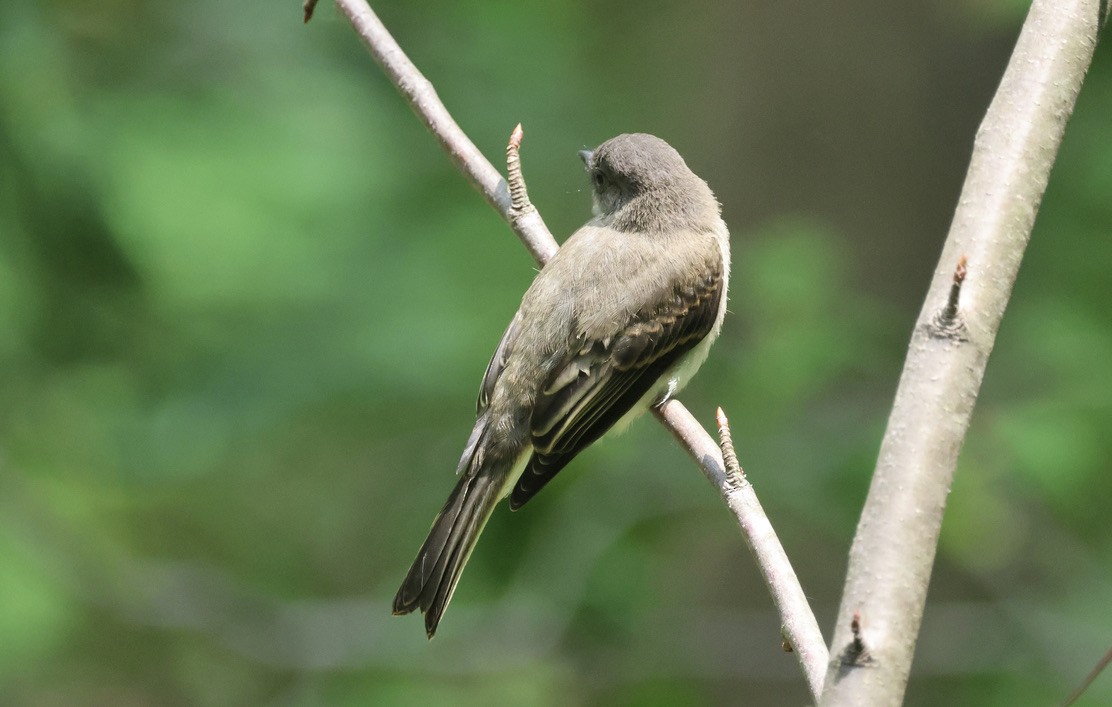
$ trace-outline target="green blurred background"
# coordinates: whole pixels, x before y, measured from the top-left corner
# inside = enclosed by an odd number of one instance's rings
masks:
[[[429,643],[417,618],[390,618],[389,601],[450,487],[485,362],[535,270],[528,254],[425,133],[330,3],[304,28],[298,2],[12,0],[0,6],[0,703],[17,705],[802,704],[808,697],[793,656],[782,653],[771,603],[731,517],[688,457],[651,421],[587,452],[521,513],[494,516],[435,641]],[[497,164],[513,124],[525,123],[523,159],[533,198],[560,239],[588,218],[590,200],[576,151],[624,131],[651,131],[671,141],[716,191],[732,230],[735,262],[730,314],[720,343],[682,399],[709,428],[716,404],[728,410],[741,456],[829,635],[851,542],[909,336],[958,196],[975,131],[1005,64],[1027,7],[1016,0],[806,3],[558,2],[381,2],[377,10],[474,140]],[[985,381],[950,501],[907,704],[1046,705],[1062,700],[1112,643],[1112,473],[1112,238],[1112,57],[1103,46],[1081,94]],[[1083,703],[1112,704],[1112,675],[1102,676]]]

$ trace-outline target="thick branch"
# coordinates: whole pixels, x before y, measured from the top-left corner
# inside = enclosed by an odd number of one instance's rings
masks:
[[[834,659],[826,677],[822,705],[896,705],[902,701],[920,624],[946,500],[982,378],[1063,133],[1096,44],[1101,12],[1099,0],[1035,0],[1000,86],[977,135],[971,163],[947,241],[912,339],[868,496],[850,555],[849,570],[831,650]]]
[[[405,55],[364,0],[334,0],[352,23],[376,60],[399,89],[417,115],[438,139],[460,170],[504,217],[542,266],[559,249],[539,214],[529,201],[521,173],[518,152],[522,137],[520,125],[513,132],[507,150],[509,184],[502,178],[457,125],[437,96],[432,86]],[[655,411],[657,418],[689,452],[711,482],[720,492],[737,519],[760,564],[781,613],[785,636],[797,654],[814,696],[820,693],[827,653],[819,628],[791,566],[750,485],[746,483],[740,489],[727,473],[720,448],[680,402],[673,400]]]

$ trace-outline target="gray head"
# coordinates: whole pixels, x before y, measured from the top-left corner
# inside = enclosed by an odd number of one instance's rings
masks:
[[[657,232],[689,229],[702,231],[712,229],[719,218],[719,206],[708,186],[690,170],[677,151],[661,139],[647,133],[622,134],[605,142],[593,151],[584,150],[579,153],[589,173],[593,192],[594,212],[600,224],[627,231]]]

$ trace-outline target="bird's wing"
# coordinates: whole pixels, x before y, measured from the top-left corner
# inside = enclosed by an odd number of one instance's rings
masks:
[[[488,407],[493,390],[509,356],[520,328],[519,325],[522,317],[520,309],[506,329],[489,363],[483,378],[477,398],[476,407],[477,415],[481,415]]]
[[[534,454],[512,492],[509,507],[516,510],[529,500],[577,454],[604,434],[628,412],[681,357],[697,345],[714,328],[723,294],[723,274],[720,267],[695,285],[675,289],[671,298],[646,308],[632,317],[617,335],[606,341],[585,341],[582,347],[572,352],[549,376],[537,398],[531,420],[531,431]]]

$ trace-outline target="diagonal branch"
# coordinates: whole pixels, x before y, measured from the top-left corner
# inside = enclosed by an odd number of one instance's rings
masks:
[[[432,85],[408,58],[364,0],[334,0],[349,19],[375,59],[393,82],[419,118],[440,142],[457,167],[503,217],[542,266],[559,249],[540,215],[529,201],[521,175],[518,151],[522,135],[518,125],[507,149],[508,167],[512,184],[508,184],[459,127],[438,97]],[[820,630],[787,558],[748,483],[741,494],[729,475],[718,445],[680,402],[673,400],[655,411],[657,418],[687,450],[725,500],[737,519],[767,578],[774,597],[791,597],[782,602],[778,599],[785,635],[799,658],[813,695],[819,695],[828,656]],[[305,7],[307,22],[316,0],[307,0]],[[776,567],[771,569],[763,565],[770,560]]]
[[[401,93],[416,115],[438,140],[457,168],[508,223],[537,261],[543,266],[559,248],[536,209],[514,210],[507,183],[458,125],[440,100],[434,88],[407,56],[364,0],[336,0],[336,4],[348,18],[376,61]]]
[[[819,627],[796,575],[762,507],[752,486],[741,467],[735,452],[728,421],[722,409],[718,408],[717,417],[722,455],[724,459],[726,479],[722,482],[714,481],[723,490],[726,502],[742,525],[746,539],[761,571],[782,620],[782,631],[787,649],[796,653],[816,701],[821,694],[828,654]]]
[[[733,450],[728,423],[722,410],[717,409],[721,446],[714,442],[688,410],[676,399],[654,410],[655,415],[695,459],[709,481],[719,492],[737,521],[762,573],[781,618],[782,633],[788,645],[796,654],[813,696],[817,700],[821,693],[829,656],[816,620],[787,556],[759,502],[753,487],[744,476]]]
[[[1066,699],[1062,704],[1062,707],[1071,707],[1087,690],[1108,665],[1112,663],[1112,649],[1110,649],[1098,662],[1082,682]]]
[[[1096,44],[1102,12],[1099,0],[1035,0],[1001,83],[977,135],[969,169],[949,235],[912,339],[867,499],[851,551],[846,583],[831,650],[838,657],[829,668],[820,705],[899,704],[902,700],[919,629],[947,496],[986,366],[1060,142]]]

